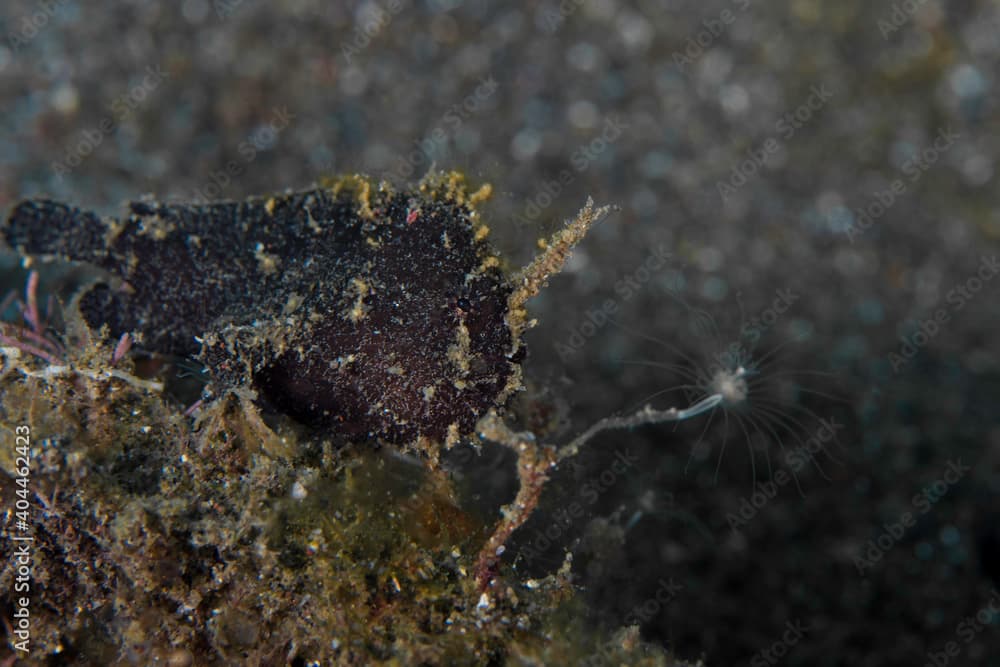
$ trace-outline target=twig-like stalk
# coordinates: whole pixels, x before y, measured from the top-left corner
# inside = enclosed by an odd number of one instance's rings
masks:
[[[131,348],[132,342],[132,336],[126,331],[120,338],[114,350],[111,361],[112,366],[116,365],[128,352]]]
[[[724,400],[721,394],[713,394],[684,409],[674,407],[664,410],[657,410],[647,405],[632,415],[624,417],[614,416],[603,419],[594,424],[558,451],[557,461],[561,461],[577,454],[582,446],[596,435],[607,430],[634,428],[643,425],[685,420],[714,409]]]
[[[643,425],[685,420],[712,410],[721,404],[725,398],[720,394],[713,394],[683,409],[673,407],[666,410],[657,410],[647,405],[632,415],[623,417],[614,416],[598,421],[563,447],[557,449],[550,445],[539,445],[531,432],[512,432],[496,414],[491,412],[477,424],[477,431],[481,437],[513,449],[518,455],[519,490],[513,502],[501,508],[502,518],[479,554],[476,570],[476,578],[481,590],[485,590],[495,578],[505,543],[511,534],[526,522],[538,504],[542,491],[550,472],[560,462],[577,454],[582,446],[601,432],[616,429],[632,428]]]
[[[25,342],[12,337],[0,334],[0,343],[16,348],[40,358],[53,365],[58,365],[62,363],[57,357],[45,350]]]
[[[25,295],[27,304],[24,315],[24,319],[33,331],[39,334],[43,332],[44,327],[41,321],[38,309],[37,298],[37,291],[39,280],[39,274],[35,271],[30,271],[25,290]]]
[[[497,415],[492,412],[478,422],[477,430],[482,437],[513,449],[518,457],[519,490],[513,502],[501,508],[502,517],[491,536],[480,551],[476,569],[476,578],[481,590],[485,590],[495,577],[504,546],[510,535],[526,521],[537,506],[543,487],[548,478],[548,473],[556,463],[555,449],[551,446],[538,444],[531,432],[515,432],[509,429]]]
[[[45,336],[47,325],[42,319],[39,312],[37,295],[39,276],[36,271],[30,271],[25,288],[25,303],[17,302],[24,324],[18,325],[0,323],[0,343],[16,348],[42,359],[53,365],[59,365],[64,352],[59,344]],[[0,314],[9,304],[11,299],[9,295],[0,306]]]
[[[10,338],[25,338],[35,343],[43,349],[55,356],[61,356],[63,351],[58,344],[48,338],[25,327],[0,323],[0,331],[4,327],[8,327],[8,333],[12,328],[14,335]]]
[[[481,589],[485,590],[495,576],[504,545],[510,534],[524,523],[536,507],[549,472],[557,461],[556,449],[548,445],[539,445],[531,432],[516,433],[510,430],[492,411],[477,424],[477,430],[482,437],[504,445],[514,450],[518,457],[519,490],[513,502],[501,508],[502,518],[489,539],[480,552],[476,569],[476,577]],[[516,287],[508,299],[507,323],[512,332],[515,343],[511,353],[517,351],[522,333],[534,323],[527,318],[525,303],[538,293],[549,277],[561,271],[573,248],[600,219],[610,211],[610,207],[594,208],[593,200],[588,198],[584,208],[562,229],[540,244],[542,252],[515,277]]]
[[[542,244],[543,251],[514,278],[517,288],[508,298],[508,321],[516,337],[532,324],[526,317],[525,305],[527,301],[538,293],[548,279],[561,271],[574,246],[582,240],[590,228],[595,225],[612,209],[608,205],[595,209],[593,200],[588,198],[584,208],[563,228]]]

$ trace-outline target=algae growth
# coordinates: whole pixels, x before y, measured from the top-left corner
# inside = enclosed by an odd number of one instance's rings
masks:
[[[37,304],[37,279],[29,285],[22,324],[4,324],[0,386],[0,434],[10,440],[18,426],[30,427],[34,553],[31,564],[34,664],[208,665],[443,664],[675,664],[661,649],[641,643],[635,627],[602,634],[587,626],[571,582],[571,559],[544,580],[523,581],[500,565],[504,542],[534,508],[555,453],[504,427],[498,412],[520,384],[521,334],[530,323],[523,308],[598,216],[591,207],[551,240],[536,262],[511,278],[489,246],[475,206],[489,188],[469,193],[459,175],[446,173],[401,193],[355,176],[300,194],[202,207],[134,203],[125,221],[110,221],[47,201],[21,204],[8,221],[5,237],[27,254],[89,261],[111,272],[107,279],[87,287],[66,307],[64,327],[46,323]],[[440,448],[467,439],[473,430],[518,449],[522,488],[496,527],[466,511],[448,473],[436,463]],[[198,354],[211,380],[193,410],[169,390],[177,358]],[[0,484],[11,494],[17,462],[4,449]],[[0,541],[12,551],[12,518],[7,515]],[[0,588],[11,592],[13,571],[3,572]],[[400,454],[400,443],[421,453],[420,459]]]

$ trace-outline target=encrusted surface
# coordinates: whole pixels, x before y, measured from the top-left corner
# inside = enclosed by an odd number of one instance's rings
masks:
[[[213,375],[210,390],[217,396],[237,387],[252,388],[264,404],[312,425],[335,425],[346,438],[371,437],[394,443],[411,443],[423,436],[440,442],[451,432],[469,433],[480,414],[504,400],[517,382],[517,365],[524,353],[507,322],[508,300],[513,289],[485,239],[488,229],[478,223],[473,203],[488,195],[488,188],[469,195],[459,174],[432,175],[411,190],[397,192],[353,176],[310,191],[244,201],[191,205],[133,202],[122,220],[106,219],[47,200],[28,201],[15,208],[4,228],[5,240],[24,254],[83,261],[104,268],[113,279],[90,288],[79,300],[81,314],[95,331],[106,324],[113,339],[132,331],[146,350],[182,356],[200,355]]]
[[[300,439],[294,429],[280,429],[270,437],[287,444],[287,454],[262,448],[254,415],[238,402],[220,410],[215,428],[197,431],[165,396],[135,382],[131,360],[125,358],[110,376],[111,345],[73,343],[65,366],[55,367],[10,347],[0,348],[0,436],[11,441],[17,426],[30,425],[32,554],[30,654],[17,654],[17,665],[403,665],[577,664],[599,652],[610,664],[673,666],[663,650],[639,642],[635,628],[602,637],[586,630],[566,566],[546,579],[520,581],[514,578],[483,595],[474,579],[476,555],[489,527],[462,508],[447,476],[392,454],[392,448],[337,449],[329,439]],[[0,450],[0,494],[13,498],[17,483],[13,448]],[[13,553],[19,533],[9,513],[0,529],[0,552]],[[0,591],[13,592],[15,567],[0,570]],[[0,605],[9,610],[14,604],[7,594]]]

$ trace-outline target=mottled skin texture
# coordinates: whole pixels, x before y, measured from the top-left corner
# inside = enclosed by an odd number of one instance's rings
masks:
[[[479,415],[506,399],[523,351],[507,322],[508,300],[513,288],[477,227],[465,191],[429,186],[394,193],[355,179],[346,187],[322,188],[266,199],[193,205],[134,202],[121,220],[103,219],[81,210],[46,200],[25,201],[16,207],[2,229],[6,243],[29,256],[53,256],[93,264],[122,280],[92,285],[79,301],[82,318],[95,330],[106,324],[112,338],[128,332],[141,335],[140,348],[177,356],[199,356],[212,374],[207,396],[217,397],[238,388],[253,390],[259,402],[311,425],[335,428],[349,438],[410,444],[422,436],[441,441],[449,435],[470,433]]]

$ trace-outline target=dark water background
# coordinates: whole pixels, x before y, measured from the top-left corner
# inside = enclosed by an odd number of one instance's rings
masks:
[[[433,163],[494,184],[495,196],[485,209],[497,244],[518,264],[532,256],[535,238],[553,231],[589,197],[621,208],[593,232],[532,309],[541,324],[530,335],[526,373],[536,389],[534,425],[549,424],[556,442],[600,418],[686,382],[686,370],[729,365],[733,351],[757,371],[746,404],[682,424],[604,434],[555,476],[537,515],[515,538],[519,569],[539,576],[557,568],[569,547],[596,622],[641,624],[643,635],[711,665],[1000,664],[1000,616],[980,610],[1000,607],[1000,312],[998,166],[1000,133],[1000,6],[995,2],[615,2],[433,2],[329,3],[308,0],[79,3],[16,1],[0,6],[0,208],[42,194],[107,213],[146,193],[173,200],[235,198],[307,186],[323,173],[360,171],[399,182],[419,178]],[[512,462],[490,448],[464,475],[471,501],[493,509],[512,491]],[[679,389],[649,399],[659,408],[696,398]],[[24,280],[12,256],[3,256],[6,286]]]

